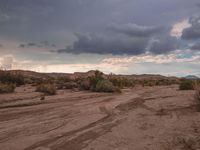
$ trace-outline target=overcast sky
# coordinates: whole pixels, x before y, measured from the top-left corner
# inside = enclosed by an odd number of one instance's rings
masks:
[[[157,74],[183,76],[190,74],[200,75],[200,4],[199,0],[0,0],[0,67],[7,69],[22,69],[43,72],[77,72],[98,69],[106,73],[127,74]]]

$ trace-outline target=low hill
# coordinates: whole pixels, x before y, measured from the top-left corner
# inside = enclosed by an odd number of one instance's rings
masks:
[[[10,70],[12,71],[7,71],[16,74],[20,74],[27,77],[48,79],[49,78],[70,77],[68,78],[75,79],[80,77],[83,78],[87,78],[87,77],[95,75],[95,70],[92,70],[87,72],[83,72],[67,73],[40,73],[32,71],[20,70]],[[119,77],[123,77],[134,80],[157,80],[168,79],[173,80],[177,80],[180,78],[174,77],[168,77],[161,75],[148,74],[134,75],[136,74],[130,75],[120,75],[112,74],[112,76]],[[103,74],[103,76],[110,76],[107,74]],[[190,77],[191,79],[191,76]]]

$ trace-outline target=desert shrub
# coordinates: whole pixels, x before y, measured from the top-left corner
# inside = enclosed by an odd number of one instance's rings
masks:
[[[148,80],[146,86],[150,86],[151,87],[156,85],[155,81],[150,80],[149,82]]]
[[[57,88],[60,89],[71,89],[78,88],[78,86],[76,82],[74,82],[70,81],[72,82],[61,83],[57,84]]]
[[[31,77],[25,77],[24,79],[24,83],[29,84],[33,84],[33,81]]]
[[[90,85],[90,89],[93,90],[97,89],[96,88],[96,86],[98,82],[103,80],[104,78],[103,77],[103,73],[97,70],[95,71],[95,75],[90,77],[88,77]]]
[[[42,79],[41,82],[43,84],[55,84],[55,79],[51,78],[44,78],[46,79]]]
[[[20,74],[12,73],[5,71],[0,71],[0,82],[3,83],[9,84],[7,83],[16,84],[18,86],[26,84],[25,83],[24,76],[23,76]]]
[[[51,78],[40,78],[36,77],[38,78],[32,77],[31,79],[30,77],[31,83],[33,86],[38,86],[42,84],[55,84],[55,79]]]
[[[88,78],[90,85],[90,90],[95,91],[97,83],[100,81],[104,79],[103,74],[103,73],[97,70],[95,71],[95,75],[93,76],[88,77]]]
[[[141,82],[141,83],[143,87],[146,86],[155,86],[156,85],[156,81],[154,80],[150,80],[152,79],[146,80],[146,79],[142,81]]]
[[[37,86],[36,91],[36,92],[40,92],[44,93],[48,95],[55,95],[56,93],[56,88],[54,84],[41,84]]]
[[[57,87],[59,89],[70,89],[77,88],[78,87],[77,83],[73,81],[73,80],[66,76],[61,76],[63,77],[59,77],[56,81]]]
[[[85,79],[79,82],[79,89],[84,90],[90,90],[90,83],[89,79]]]
[[[92,76],[90,76],[86,78],[82,78],[80,77],[76,79],[75,80],[78,85],[80,90],[89,90],[97,92],[121,92],[120,88],[118,88],[122,86],[118,86],[116,85],[121,85],[120,81],[119,83],[112,81],[116,84],[115,85],[104,76],[103,73],[97,70],[96,70],[94,75]]]
[[[59,77],[57,80],[58,83],[64,83],[72,81],[69,77],[65,76],[61,76],[63,77]]]
[[[135,81],[124,77],[116,77],[112,75],[109,75],[108,80],[113,83],[113,85],[120,88],[129,87],[134,87],[135,83],[133,82]]]
[[[16,88],[15,84],[9,83],[0,83],[0,93],[10,93],[14,92],[15,88]]]
[[[182,80],[179,86],[179,89],[182,90],[194,90],[194,82],[190,80]]]
[[[156,86],[160,86],[167,85],[171,85],[172,83],[170,80],[166,79],[158,79],[160,80],[156,80],[155,83]]]
[[[117,88],[112,84],[113,83],[108,80],[105,79],[103,80],[98,81],[98,82],[95,89],[96,92],[115,92],[119,89]]]

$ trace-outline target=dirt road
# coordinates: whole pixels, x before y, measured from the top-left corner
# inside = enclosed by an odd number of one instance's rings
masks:
[[[132,89],[123,90],[122,94],[108,94],[74,91],[59,91],[56,96],[45,97],[45,100],[41,100],[41,94],[34,92],[33,87],[19,87],[15,94],[0,95],[0,149],[5,150],[95,150],[182,150],[196,150],[200,149],[200,113],[196,110],[197,105],[193,97],[195,91],[179,91],[176,86],[146,87],[139,87]]]

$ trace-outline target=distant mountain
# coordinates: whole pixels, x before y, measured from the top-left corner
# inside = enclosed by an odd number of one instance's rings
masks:
[[[200,79],[200,78],[194,75],[189,75],[183,78],[191,80],[196,80]]]

